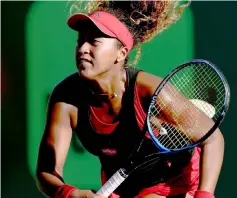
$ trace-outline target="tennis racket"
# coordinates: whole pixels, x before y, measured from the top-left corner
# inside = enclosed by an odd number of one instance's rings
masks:
[[[143,130],[144,137],[133,151],[130,163],[127,167],[121,167],[101,188],[97,193],[108,197],[129,175],[134,170],[148,165],[156,160],[160,154],[165,154],[178,152],[186,149],[190,149],[196,147],[209,137],[218,127],[222,121],[228,109],[230,97],[230,91],[228,83],[221,71],[213,64],[205,60],[201,60],[197,59],[179,66],[169,73],[161,82],[154,93],[149,106],[145,123]],[[138,155],[143,143],[147,131],[153,142],[158,148],[156,153],[146,156],[146,160]]]

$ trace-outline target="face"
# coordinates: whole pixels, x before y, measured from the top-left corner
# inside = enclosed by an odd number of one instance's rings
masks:
[[[116,62],[121,55],[121,50],[118,46],[118,42],[115,38],[111,38],[105,35],[101,32],[93,25],[87,25],[86,30],[80,31],[77,43],[76,52],[76,62],[77,66],[80,76],[81,76],[87,79],[95,79],[100,77],[107,72],[115,67]]]

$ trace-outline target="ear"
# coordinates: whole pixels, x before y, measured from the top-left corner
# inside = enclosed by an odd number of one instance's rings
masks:
[[[116,58],[116,63],[120,62],[121,61],[125,60],[126,56],[127,58],[128,52],[128,48],[126,47],[121,47],[118,51],[117,60]]]

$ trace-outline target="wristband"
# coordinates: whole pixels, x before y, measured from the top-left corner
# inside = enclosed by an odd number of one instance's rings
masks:
[[[60,186],[56,192],[55,194],[55,198],[68,198],[72,191],[76,190],[77,189],[76,187],[65,184],[61,186]]]
[[[201,190],[197,190],[195,193],[195,194],[194,198],[215,198],[215,197],[212,193],[205,191]]]

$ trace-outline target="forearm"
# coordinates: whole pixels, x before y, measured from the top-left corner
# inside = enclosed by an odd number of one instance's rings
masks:
[[[203,143],[200,165],[201,170],[200,171],[200,175],[199,190],[204,190],[209,192],[214,193],[221,169],[223,161],[224,149],[224,141],[223,137],[220,132],[221,131],[217,131],[210,138],[204,145]]]
[[[50,173],[42,172],[38,172],[37,175],[37,186],[40,191],[45,195],[48,197],[53,197],[53,196],[59,187],[63,185],[64,183],[62,179],[59,175],[55,175]]]

